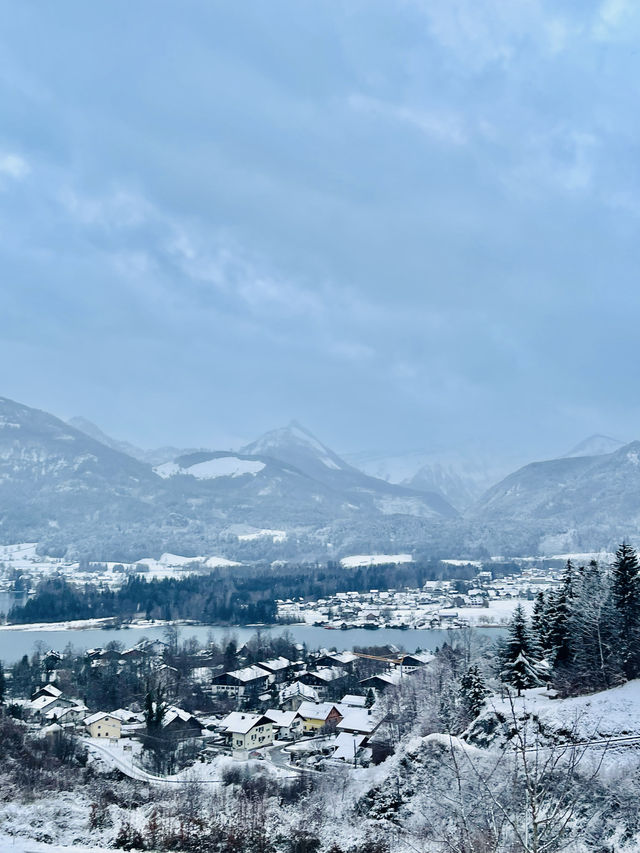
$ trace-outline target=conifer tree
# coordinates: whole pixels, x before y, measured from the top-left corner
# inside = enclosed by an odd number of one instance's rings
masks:
[[[640,676],[640,582],[638,558],[634,549],[624,541],[616,553],[612,569],[612,599],[617,617],[622,668],[627,679],[631,679]]]
[[[575,585],[575,594],[570,622],[573,649],[571,678],[573,690],[579,692],[608,689],[623,680],[616,630],[616,612],[613,604],[609,580],[607,576],[599,567],[596,561],[592,561],[580,573]]]
[[[549,651],[549,645],[547,611],[547,603],[544,593],[541,589],[537,594],[534,603],[531,621],[531,633],[540,648],[541,652],[545,653]]]
[[[475,719],[481,711],[488,692],[477,665],[472,665],[462,677],[460,684],[460,700],[463,707],[471,719]]]
[[[548,644],[551,654],[551,662],[555,670],[570,667],[572,656],[570,620],[574,595],[575,572],[572,563],[568,559],[566,566],[561,587],[553,597],[548,615],[549,630],[548,635]]]
[[[514,661],[507,663],[502,673],[502,679],[516,688],[519,697],[522,690],[543,685],[535,664],[527,658],[525,654],[521,652]]]
[[[519,604],[514,611],[508,630],[507,638],[501,651],[501,669],[500,676],[503,681],[512,684],[517,690],[519,696],[522,689],[538,686],[542,683],[539,668],[539,652],[537,646],[529,631],[522,605]]]

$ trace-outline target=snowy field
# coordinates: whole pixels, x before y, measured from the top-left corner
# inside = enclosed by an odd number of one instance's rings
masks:
[[[378,554],[374,555],[356,555],[346,557],[340,560],[340,564],[345,568],[354,568],[378,565],[398,564],[409,563],[413,562],[413,557],[409,554],[397,554],[393,555],[387,554]]]

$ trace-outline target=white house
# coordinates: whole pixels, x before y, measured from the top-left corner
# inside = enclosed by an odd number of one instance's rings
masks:
[[[121,735],[121,723],[118,718],[105,712],[98,712],[88,717],[84,720],[83,724],[90,736],[96,738],[104,738],[119,739]]]
[[[269,709],[264,712],[264,716],[271,720],[276,737],[281,740],[295,740],[302,736],[303,732],[303,726],[302,719],[296,711],[285,711],[274,709]]]
[[[231,712],[222,722],[223,732],[227,737],[231,746],[234,751],[247,751],[261,748],[273,744],[273,723],[266,715],[235,712]]]

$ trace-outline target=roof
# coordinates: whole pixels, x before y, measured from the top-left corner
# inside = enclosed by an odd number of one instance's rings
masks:
[[[120,720],[110,714],[106,712],[97,712],[84,719],[83,723],[85,726],[89,726],[98,721],[108,718],[120,723]]]
[[[37,711],[44,710],[42,709],[53,707],[60,701],[60,696],[53,696],[45,694],[30,702],[31,710]]]
[[[347,694],[340,700],[340,704],[357,707],[366,707],[366,697],[351,694]]]
[[[253,665],[241,669],[229,672],[228,675],[240,681],[244,682],[267,677],[271,674],[266,670],[257,665]]]
[[[360,734],[352,734],[345,732],[341,732],[337,737],[335,741],[336,748],[332,756],[334,758],[348,760],[353,760],[355,756],[365,740],[367,736]]]
[[[162,723],[161,724],[163,727],[168,725],[177,719],[185,723],[193,721],[200,726],[202,725],[198,719],[194,715],[187,711],[178,707],[170,706],[166,711],[162,719]]]
[[[344,677],[347,673],[342,669],[336,666],[337,667],[321,667],[315,670],[308,670],[307,674],[314,676],[323,681],[328,682]]]
[[[302,696],[315,701],[318,697],[318,693],[313,687],[304,684],[298,681],[297,680],[283,689],[280,694],[280,701],[282,702],[290,698],[297,696]]]
[[[338,724],[337,728],[343,731],[357,732],[365,735],[370,734],[376,730],[382,721],[382,715],[373,709],[364,709],[352,709]]]
[[[340,712],[335,703],[329,702],[302,702],[297,711],[298,715],[307,719],[313,719],[326,720],[333,709]]]
[[[264,716],[271,720],[273,724],[279,727],[290,727],[298,715],[297,711],[283,711],[275,709],[268,709],[264,712]]]
[[[291,666],[291,662],[286,658],[280,655],[278,658],[259,662],[258,666],[263,668],[271,672],[281,671]]]
[[[271,724],[272,722],[269,718],[261,714],[247,714],[239,712],[232,712],[223,719],[221,724],[227,732],[232,733],[245,734],[255,727],[261,724]]]
[[[58,697],[62,695],[62,692],[63,691],[51,684],[47,684],[40,688],[35,692],[44,692],[48,693],[51,697]]]

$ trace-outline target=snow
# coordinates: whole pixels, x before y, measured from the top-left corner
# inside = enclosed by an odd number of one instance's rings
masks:
[[[248,533],[238,534],[238,541],[254,541],[263,538],[271,538],[274,543],[280,543],[286,541],[287,537],[287,532],[282,530],[270,529],[258,529]]]
[[[537,715],[549,729],[574,730],[581,739],[612,739],[633,736],[640,737],[640,678],[626,683],[619,687],[593,694],[565,699],[552,699],[543,687],[525,691],[522,697],[513,699],[515,713],[526,710]],[[490,708],[506,715],[508,720],[511,715],[511,707],[508,700],[494,699],[490,704]]]
[[[376,554],[374,555],[357,555],[346,557],[340,560],[340,564],[345,568],[354,568],[378,565],[408,563],[413,562],[413,557],[409,554],[397,554],[393,555],[387,554]]]
[[[241,459],[235,456],[222,456],[192,465],[184,468],[174,462],[165,463],[153,469],[155,473],[164,478],[172,477],[180,474],[192,476],[198,479],[215,479],[221,477],[230,477],[234,478],[249,475],[255,476],[265,468],[265,463],[258,460]]]

